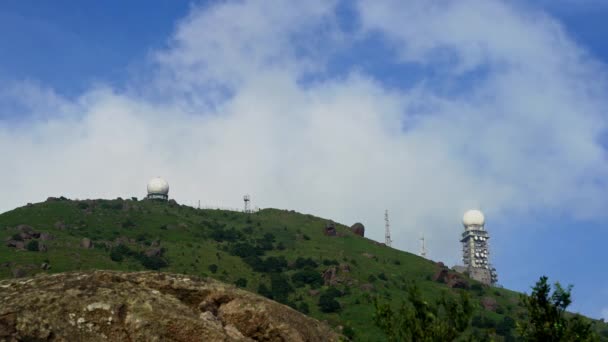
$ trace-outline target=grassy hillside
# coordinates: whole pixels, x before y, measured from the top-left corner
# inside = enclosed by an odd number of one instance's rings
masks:
[[[469,291],[477,307],[472,334],[491,333],[498,341],[511,334],[512,320],[523,312],[518,303],[518,294],[505,289],[484,287],[468,278],[469,290],[450,289],[446,284],[431,280],[440,268],[437,264],[412,254],[393,249],[353,234],[348,227],[336,224],[337,236],[327,236],[323,233],[328,220],[291,211],[267,209],[251,214],[219,210],[200,210],[170,202],[123,200],[102,200],[72,201],[61,198],[22,207],[0,215],[0,238],[23,242],[25,250],[0,244],[0,278],[43,272],[53,273],[72,270],[105,269],[129,271],[151,269],[211,277],[243,287],[289,305],[313,317],[323,320],[336,327],[341,326],[360,341],[382,341],[384,334],[371,321],[374,310],[372,298],[376,296],[396,303],[404,297],[404,288],[414,280],[427,298],[438,298],[443,293],[454,294],[458,291]],[[19,225],[29,225],[38,233],[47,233],[53,237],[22,234],[29,229]],[[334,278],[324,280],[320,275],[333,267],[336,271]],[[83,248],[83,237],[92,240],[92,248]],[[40,266],[45,263],[51,267],[45,270]],[[326,284],[333,279],[333,285]]]

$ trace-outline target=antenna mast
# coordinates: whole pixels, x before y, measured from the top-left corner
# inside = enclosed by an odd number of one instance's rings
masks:
[[[244,211],[245,213],[249,213],[251,212],[250,207],[250,196],[248,195],[244,195],[243,199],[244,201]]]
[[[424,235],[422,235],[421,240],[420,238],[422,245],[421,244],[421,249],[420,256],[422,256],[424,258],[426,258],[426,254],[425,241]]]
[[[389,247],[391,247],[391,242],[392,242],[390,234],[390,227],[388,214],[388,210],[385,210],[385,245]]]

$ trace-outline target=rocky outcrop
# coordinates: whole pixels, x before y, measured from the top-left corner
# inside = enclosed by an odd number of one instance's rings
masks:
[[[449,272],[448,268],[442,267],[435,274],[432,278],[433,280],[438,282],[445,283],[448,287],[455,288],[462,288],[464,289],[469,288],[469,283],[463,278],[461,274],[453,272]]]
[[[80,243],[80,247],[85,249],[89,249],[93,247],[92,241],[88,238],[83,238]]]
[[[350,227],[351,231],[355,234],[359,236],[364,237],[365,229],[364,225],[361,223],[358,222],[356,223]]]
[[[324,230],[324,235],[329,236],[336,236],[337,234],[336,228],[334,222],[328,222],[325,227]]]
[[[494,311],[496,311],[498,307],[498,303],[497,303],[496,299],[495,299],[491,297],[485,297],[481,299],[481,304],[485,310]]]
[[[229,285],[210,279],[200,279],[182,275],[148,272],[126,273],[107,271],[96,271],[91,273],[75,272],[0,281],[0,340],[73,341],[248,341],[338,341],[340,336],[327,326],[288,307]]]
[[[328,268],[322,273],[322,277],[324,281],[324,285],[331,286],[335,286],[339,284],[343,284],[351,286],[356,282],[348,273],[350,272],[350,266],[347,264],[341,264],[338,266],[332,266]]]
[[[163,256],[164,250],[163,248],[152,248],[150,249],[145,251],[144,254],[148,257],[159,257]]]

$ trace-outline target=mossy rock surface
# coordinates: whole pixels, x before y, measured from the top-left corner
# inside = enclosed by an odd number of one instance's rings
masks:
[[[167,273],[141,272],[94,271],[90,272],[71,272],[0,281],[0,340],[5,341],[194,341],[338,341],[340,336],[329,327],[288,307],[265,298],[209,278],[203,278]]]

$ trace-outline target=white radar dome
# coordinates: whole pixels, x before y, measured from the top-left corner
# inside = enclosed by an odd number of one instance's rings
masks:
[[[163,179],[159,177],[157,177],[150,180],[147,185],[147,191],[149,195],[168,195],[169,190],[169,186],[167,182]]]
[[[463,220],[463,224],[465,227],[472,226],[484,226],[485,222],[485,218],[483,213],[479,210],[468,210],[468,211],[464,213]]]

